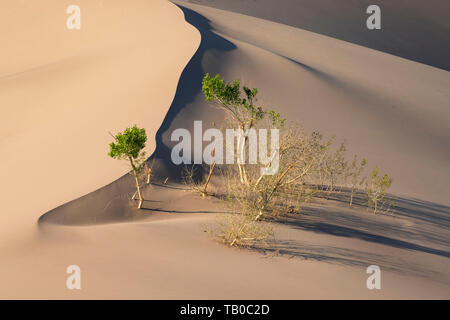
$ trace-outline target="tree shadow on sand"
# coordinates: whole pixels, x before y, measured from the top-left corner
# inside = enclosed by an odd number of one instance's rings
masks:
[[[360,193],[356,195],[353,207],[349,207],[348,202],[350,190],[342,189],[342,191],[333,193],[326,196],[328,205],[307,205],[299,214],[284,216],[282,223],[300,230],[308,230],[320,233],[343,237],[353,238],[381,244],[392,247],[422,252],[450,258],[449,246],[450,240],[450,207],[422,200],[399,197],[395,198],[395,205],[388,214],[373,214],[366,206],[366,201]]]
[[[264,251],[267,257],[275,255],[306,260],[318,261],[333,264],[363,268],[365,269],[370,265],[377,265],[383,270],[388,270],[406,275],[418,276],[449,284],[448,275],[443,274],[439,271],[433,270],[417,263],[412,263],[392,255],[378,254],[372,252],[335,246],[317,245],[306,241],[284,240],[277,240],[271,243],[272,248],[254,249]]]
[[[437,267],[450,257],[449,245],[450,241],[449,226],[450,207],[417,199],[397,198],[396,205],[389,215],[381,214],[376,215],[364,209],[364,202],[361,198],[354,207],[348,207],[348,194],[344,191],[327,196],[327,200],[320,199],[305,206],[300,212],[283,216],[276,222],[296,230],[310,232],[320,235],[327,235],[345,238],[350,238],[384,246],[408,251],[400,257],[396,256],[396,252],[386,248],[386,254],[376,253],[343,246],[317,244],[302,236],[302,239],[286,239],[282,237],[264,248],[264,251],[301,259],[314,260],[347,265],[366,267],[372,264],[378,265],[384,269],[421,276],[441,281],[450,275],[441,275],[439,270],[427,267],[426,263],[438,260]],[[434,255],[427,258],[421,254]]]

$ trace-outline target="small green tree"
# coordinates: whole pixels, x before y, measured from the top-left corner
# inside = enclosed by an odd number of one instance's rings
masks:
[[[373,171],[367,186],[366,190],[368,197],[368,205],[373,208],[375,215],[381,204],[381,205],[385,204],[387,191],[390,187],[392,183],[392,179],[386,174],[382,176],[379,175],[379,170],[377,166]]]
[[[139,172],[142,170],[146,155],[144,151],[146,140],[147,142],[147,137],[145,129],[141,129],[134,125],[133,127],[125,129],[124,133],[118,133],[114,136],[115,142],[110,142],[110,151],[108,154],[111,158],[122,160],[129,160],[131,171],[135,179],[136,187],[136,191],[133,197],[133,201],[137,194],[139,202],[138,206],[139,210],[142,206],[144,199],[141,192],[139,181]]]
[[[251,89],[245,86],[241,88],[239,80],[228,83],[218,75],[211,77],[207,72],[202,81],[202,89],[207,102],[216,101],[221,109],[225,110],[230,117],[229,119],[231,123],[236,129],[240,129],[244,134],[238,138],[238,148],[240,148],[242,153],[247,144],[248,138],[245,134],[250,129],[254,128],[259,121],[263,120],[267,113],[273,126],[283,126],[286,120],[280,118],[280,115],[273,110],[268,112],[264,111],[262,107],[256,105],[258,89],[256,88]],[[246,164],[238,164],[241,183],[249,185],[250,181],[248,179]]]

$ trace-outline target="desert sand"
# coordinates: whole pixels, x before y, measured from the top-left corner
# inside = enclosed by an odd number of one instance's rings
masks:
[[[450,238],[449,129],[450,73],[445,70],[369,48],[270,20],[184,2],[152,1],[81,1],[82,29],[69,31],[65,27],[67,1],[46,1],[39,5],[9,0],[0,27],[2,47],[11,48],[0,52],[1,158],[0,174],[2,201],[0,220],[0,298],[124,299],[213,299],[224,298],[311,299],[450,298],[449,242]],[[231,249],[212,240],[205,231],[225,210],[218,200],[201,198],[179,183],[179,171],[170,162],[170,133],[177,128],[192,128],[193,121],[217,122],[225,117],[205,102],[200,91],[201,79],[205,72],[219,73],[228,80],[238,78],[248,85],[260,89],[262,104],[275,107],[286,117],[300,122],[309,130],[318,130],[346,141],[351,152],[368,157],[370,166],[378,165],[395,178],[392,192],[399,198],[397,213],[391,216],[374,216],[360,208],[351,208],[337,201],[318,201],[307,207],[300,217],[289,217],[276,228],[276,248],[271,252]],[[110,159],[107,155],[110,134],[133,124],[146,128],[149,137],[147,152],[155,163],[155,183],[145,189],[145,210],[136,210],[127,199],[134,189],[126,164]],[[66,290],[66,266],[78,264],[82,271],[82,290]],[[367,290],[366,267],[377,263],[382,269],[382,290]],[[160,183],[168,176],[169,184]]]

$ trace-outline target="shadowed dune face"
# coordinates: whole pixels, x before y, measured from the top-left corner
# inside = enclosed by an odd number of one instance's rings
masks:
[[[204,75],[211,70],[215,68],[216,62],[213,57],[236,49],[235,45],[212,31],[208,19],[197,13],[184,7],[180,7],[184,14],[186,21],[198,29],[201,35],[201,41],[199,47],[182,73],[178,82],[177,89],[171,105],[156,135],[156,148],[151,158],[156,164],[158,169],[155,173],[162,178],[169,177],[179,181],[182,167],[174,165],[171,160],[171,151],[176,142],[171,141],[170,136],[173,131],[178,128],[184,128],[193,133],[193,121],[202,119],[205,130],[212,126],[212,122],[219,123],[223,120],[223,116],[222,112],[211,109],[210,105],[204,103],[201,91],[201,82]]]
[[[326,0],[229,0],[225,1],[217,0],[189,0],[189,2],[244,14],[285,24],[353,43],[446,70],[450,71],[450,62],[448,58],[450,54],[450,44],[448,37],[450,30],[450,23],[448,19],[450,12],[450,5],[449,1],[437,0],[425,1],[419,0],[401,0],[393,1],[371,0],[344,1]],[[382,31],[372,31],[366,28],[366,10],[369,5],[377,5],[381,8],[382,26]]]

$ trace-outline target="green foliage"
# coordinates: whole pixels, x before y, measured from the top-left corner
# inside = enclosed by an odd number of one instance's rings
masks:
[[[140,129],[135,125],[132,127],[126,129],[123,133],[119,133],[114,136],[115,142],[110,142],[110,152],[107,154],[111,157],[117,159],[128,159],[130,156],[134,159],[138,159],[142,155],[141,152],[145,147],[147,137],[145,129]]]
[[[277,128],[281,128],[285,126],[285,123],[286,119],[283,119],[281,118],[279,113],[274,110],[270,110],[268,114],[273,126]]]
[[[368,203],[369,207],[373,208],[375,214],[380,208],[385,206],[388,202],[386,197],[387,191],[390,187],[392,183],[392,179],[386,174],[382,175],[384,176],[379,175],[379,170],[377,166],[373,171],[367,186],[366,190],[368,197]]]
[[[141,129],[134,125],[133,127],[125,129],[124,133],[119,133],[114,136],[115,142],[110,142],[110,151],[108,154],[111,158],[122,160],[128,160],[132,169],[131,172],[135,178],[136,188],[136,192],[132,199],[134,200],[137,195],[139,201],[138,208],[141,209],[144,199],[142,195],[139,180],[139,174],[146,165],[145,164],[146,153],[142,150],[145,148],[145,144],[147,140],[145,129]],[[150,172],[147,167],[147,173],[148,175],[147,182],[150,178]]]
[[[218,75],[211,77],[208,72],[204,77],[202,83],[202,90],[207,101],[217,100],[222,108],[226,110],[231,115],[233,120],[236,121],[239,128],[246,130],[253,127],[257,122],[263,119],[267,112],[264,111],[262,107],[256,105],[258,90],[255,88],[251,89],[245,86],[241,89],[239,79],[228,83]],[[272,113],[272,121],[282,122],[279,114]]]
[[[207,101],[214,101],[218,102],[219,107],[226,111],[229,116],[227,120],[229,121],[230,125],[237,129],[241,129],[245,132],[250,129],[255,128],[258,123],[268,115],[269,121],[269,127],[280,128],[284,126],[285,120],[280,117],[280,114],[272,110],[267,112],[260,106],[256,105],[258,90],[255,88],[251,89],[245,86],[241,89],[239,79],[228,83],[218,75],[211,77],[207,72],[202,81],[202,90]],[[247,173],[247,166],[244,164],[238,164],[241,183],[249,184]],[[241,149],[245,151],[248,141],[248,137],[244,135],[238,138],[240,139],[238,143]]]
[[[240,94],[240,84],[238,80],[235,80],[234,83],[227,83],[217,75],[211,78],[208,72],[204,77],[202,83],[202,89],[205,95],[207,101],[213,101],[214,98],[221,100],[224,104],[231,105],[237,105],[241,103]]]

